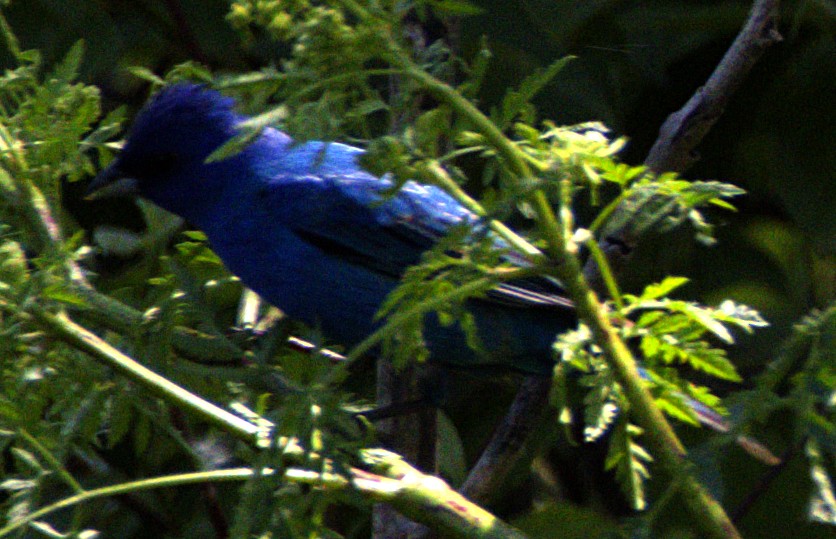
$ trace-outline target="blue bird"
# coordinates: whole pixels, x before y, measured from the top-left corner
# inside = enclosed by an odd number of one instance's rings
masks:
[[[221,161],[206,163],[208,155],[238,134],[238,125],[248,118],[233,112],[234,100],[200,86],[180,83],[161,91],[140,111],[120,155],[90,186],[91,193],[109,185],[109,189],[135,193],[178,215],[205,232],[213,250],[242,282],[289,316],[319,329],[331,340],[351,347],[379,327],[374,315],[409,267],[419,262],[422,254],[457,224],[477,224],[478,218],[440,188],[409,182],[392,197],[383,196],[393,187],[390,180],[373,176],[360,167],[358,160],[364,151],[344,144],[316,142],[297,144],[287,135],[270,127],[241,152]],[[468,308],[473,313],[484,350],[477,354],[467,345],[463,331],[457,326],[443,326],[433,314],[426,318],[425,336],[432,360],[442,364],[466,367],[488,365],[504,367],[531,374],[550,375],[553,365],[551,346],[556,334],[576,324],[574,309],[555,282],[544,278],[500,285],[483,299],[470,300]]]
[[[352,347],[381,325],[374,315],[409,267],[419,262],[423,254],[457,224],[478,225],[478,218],[440,188],[408,182],[390,198],[391,181],[368,174],[358,163],[363,150],[338,143],[309,142],[297,145],[288,135],[269,127],[241,152],[219,161],[205,162],[210,154],[239,133],[238,126],[248,118],[233,111],[234,100],[198,85],[177,84],[160,91],[138,114],[120,156],[92,182],[89,192],[110,191],[140,195],[205,231],[212,249],[242,282],[291,317],[320,329],[330,340]],[[552,343],[557,334],[578,323],[572,305],[556,282],[542,278],[499,285],[485,297],[468,301],[484,350],[478,354],[467,345],[464,333],[458,326],[444,326],[431,314],[426,317],[424,335],[433,362],[456,367],[501,367],[529,374],[550,375],[553,368]],[[703,424],[725,432],[730,426],[716,412],[683,395]]]

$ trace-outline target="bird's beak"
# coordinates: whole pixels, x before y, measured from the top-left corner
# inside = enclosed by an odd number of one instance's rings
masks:
[[[85,198],[87,200],[94,200],[104,198],[123,198],[136,196],[139,192],[136,178],[125,176],[120,168],[117,160],[101,172],[88,186]]]

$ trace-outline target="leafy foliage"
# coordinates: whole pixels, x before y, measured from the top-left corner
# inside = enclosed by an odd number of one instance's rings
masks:
[[[651,384],[658,407],[670,417],[695,426],[700,425],[696,410],[690,403],[695,401],[723,416],[727,413],[716,396],[707,387],[695,385],[680,377],[677,371],[666,366],[673,364],[686,365],[692,369],[720,379],[736,382],[741,380],[724,349],[713,346],[707,337],[714,336],[729,345],[734,341],[727,325],[748,331],[767,324],[757,312],[729,301],[716,308],[703,307],[694,303],[666,298],[669,294],[687,282],[686,278],[670,277],[661,283],[648,285],[640,296],[625,295],[621,316],[636,316],[638,320],[622,322],[620,332],[625,341],[641,350],[644,362],[643,377]],[[644,465],[648,453],[635,442],[641,430],[629,424],[629,404],[615,382],[607,364],[602,360],[600,350],[587,327],[583,327],[560,336],[554,345],[561,361],[584,373],[579,383],[590,388],[585,401],[585,436],[588,441],[598,440],[610,427],[615,429],[610,445],[608,467],[615,468],[624,489],[635,507],[643,507],[646,501],[641,483],[650,476]],[[557,406],[568,407],[565,397],[558,395]],[[617,414],[618,409],[627,410],[628,414]]]
[[[473,318],[466,308],[465,301],[470,298],[480,297],[499,282],[490,276],[499,262],[500,253],[492,248],[490,240],[475,241],[467,227],[463,226],[452,232],[423,256],[425,262],[408,270],[403,278],[403,284],[391,294],[380,310],[378,317],[408,311],[409,315],[402,324],[390,325],[389,337],[383,341],[383,353],[393,358],[395,365],[401,367],[413,361],[424,362],[428,357],[423,338],[423,322],[426,312],[433,310],[443,326],[459,323],[464,331],[469,345],[476,350],[483,350]],[[461,294],[462,286],[470,292],[466,295]]]
[[[110,154],[106,142],[118,126],[119,112],[110,115],[92,129],[100,114],[97,89],[75,82],[83,47],[80,41],[49,74],[41,78],[42,62],[37,52],[14,50],[20,66],[0,77],[0,201],[0,216],[4,223],[0,251],[0,318],[2,374],[2,404],[3,446],[9,448],[16,437],[24,442],[10,451],[14,457],[7,464],[22,474],[3,483],[3,488],[11,493],[10,515],[19,517],[36,507],[49,491],[47,477],[55,474],[62,482],[75,486],[60,464],[72,456],[71,448],[80,443],[97,443],[97,436],[106,419],[109,395],[125,386],[76,350],[54,340],[49,334],[32,325],[25,311],[27,303],[36,302],[45,307],[58,309],[67,305],[79,306],[84,304],[68,285],[63,261],[74,258],[79,237],[64,242],[57,234],[57,222],[47,231],[30,225],[37,212],[58,203],[61,178],[77,179],[94,171],[89,151]],[[13,35],[5,35],[13,43]]]
[[[834,389],[836,382],[836,357],[834,353],[834,338],[836,334],[836,309],[831,308],[826,311],[809,316],[795,327],[794,339],[782,351],[771,371],[765,374],[759,382],[757,390],[749,396],[753,400],[762,399],[760,403],[752,407],[753,414],[763,414],[772,409],[787,405],[794,410],[794,416],[800,418],[795,433],[797,439],[803,443],[810,467],[809,471],[812,488],[810,499],[809,516],[814,521],[831,524],[836,523],[836,500],[833,483],[833,458],[836,453],[836,405]],[[783,402],[771,397],[771,390],[777,382],[781,371],[788,368],[793,363],[801,363],[791,381],[791,388]]]
[[[105,162],[117,146],[109,141],[118,130],[122,113],[117,111],[100,120],[98,89],[75,82],[83,44],[79,43],[46,76],[36,51],[17,52],[20,66],[0,78],[1,185],[0,210],[4,224],[0,234],[0,357],[0,437],[3,450],[4,534],[24,523],[46,535],[65,536],[46,520],[30,521],[37,510],[68,494],[86,494],[80,482],[119,481],[120,473],[98,454],[123,453],[144,464],[132,472],[161,474],[171,459],[182,461],[174,470],[225,464],[232,457],[227,443],[210,444],[200,453],[187,433],[192,427],[171,418],[179,412],[113,373],[71,344],[36,324],[30,306],[61,313],[68,308],[103,330],[119,329],[113,340],[159,372],[209,398],[245,407],[261,401],[261,412],[271,417],[278,433],[296,436],[296,448],[316,452],[318,462],[326,458],[336,466],[356,451],[363,437],[341,409],[346,395],[329,387],[333,374],[309,356],[276,347],[286,335],[286,325],[277,326],[273,336],[249,350],[253,343],[229,341],[220,328],[222,306],[234,301],[241,288],[206,245],[203,236],[190,233],[173,254],[148,266],[142,289],[121,294],[144,312],[110,302],[87,289],[77,264],[86,251],[78,249],[80,234],[66,241],[61,232],[76,230],[73,222],[62,215],[59,225],[52,216],[60,210],[61,182],[92,175],[94,158]],[[283,494],[284,510],[274,513],[272,527],[306,535],[326,528],[321,515],[331,502],[327,496],[301,497],[299,488],[292,487]],[[176,335],[190,326],[193,336],[225,351],[249,356],[257,365],[228,370],[210,365],[174,365]],[[157,255],[172,236],[172,222],[146,207],[149,234],[142,240],[144,247]],[[282,466],[283,446],[251,458],[254,465]],[[252,499],[243,497],[236,526],[243,530],[266,512],[244,510]],[[78,481],[67,468],[80,457],[102,471],[82,473]],[[79,507],[70,533],[81,537],[96,533],[79,527],[86,509]],[[267,389],[283,403],[276,414],[265,409]],[[102,306],[102,302],[135,321],[128,329]],[[276,481],[259,484],[256,494]],[[153,460],[140,458],[153,448]],[[252,390],[241,383],[256,380]],[[207,428],[198,422],[193,425],[202,432]],[[188,351],[199,356],[199,347]]]
[[[253,27],[263,28],[276,38],[294,43],[291,57],[284,62],[282,74],[277,78],[284,96],[283,113],[289,128],[295,135],[303,139],[330,139],[345,132],[345,127],[363,129],[366,116],[378,110],[386,111],[389,107],[378,88],[368,82],[368,75],[388,71],[372,68],[372,62],[386,47],[380,42],[381,27],[353,24],[350,16],[340,9],[326,4],[312,5],[307,2],[261,2],[245,0],[233,2],[228,18],[233,26],[245,32],[250,32]],[[271,110],[253,120],[257,123],[276,114]],[[235,84],[240,85],[241,79],[236,79]]]
[[[647,504],[646,495],[644,489],[644,482],[651,476],[645,464],[653,461],[649,453],[634,440],[643,433],[640,428],[625,421],[620,421],[614,430],[606,465],[607,469],[614,469],[618,479],[626,496],[632,501],[633,506],[637,511],[645,508]]]
[[[118,110],[100,121],[99,91],[76,81],[84,47],[79,43],[49,69],[36,51],[22,51],[2,20],[15,64],[0,80],[0,342],[0,442],[6,526],[22,522],[38,509],[97,484],[228,465],[235,458],[255,470],[288,470],[288,454],[306,471],[348,475],[360,449],[373,443],[346,412],[358,406],[347,372],[318,357],[286,349],[287,336],[301,331],[318,343],[316,332],[274,319],[275,310],[260,310],[255,331],[230,334],[241,286],[226,272],[198,233],[176,237],[178,226],[143,207],[148,233],[141,241],[146,260],[129,286],[101,281],[125,304],[109,303],[80,289],[70,274],[85,253],[75,223],[62,212],[56,224],[71,240],[51,234],[37,223],[43,208],[60,213],[61,183],[94,173],[94,162],[106,162],[119,144],[111,143],[124,114]],[[634,237],[690,224],[701,243],[715,242],[707,208],[732,209],[727,200],[743,193],[737,186],[713,181],[688,181],[674,174],[656,175],[618,159],[627,142],[598,122],[565,126],[540,119],[535,99],[567,65],[563,58],[528,76],[494,105],[489,117],[533,171],[522,178],[488,132],[406,69],[412,64],[450,84],[473,105],[483,88],[490,54],[484,41],[470,64],[457,56],[445,41],[424,42],[414,19],[476,14],[480,8],[462,0],[385,3],[234,1],[228,19],[252,47],[264,34],[291,44],[290,55],[256,73],[216,75],[195,61],[179,65],[162,78],[145,67],[131,71],[154,84],[183,79],[207,82],[241,98],[248,110],[259,112],[225,153],[237,151],[266,126],[279,123],[297,137],[351,140],[368,144],[367,166],[376,173],[390,173],[399,185],[413,178],[443,186],[481,217],[476,227],[456,229],[408,273],[380,314],[389,321],[381,344],[399,365],[423,357],[422,322],[431,310],[442,324],[461,324],[474,348],[480,347],[465,301],[516,275],[553,274],[531,244],[547,251],[552,241],[532,196],[542,192],[558,210],[559,225],[572,253],[619,228]],[[691,371],[735,383],[741,378],[723,346],[733,343],[733,328],[748,332],[765,324],[758,312],[728,300],[713,308],[670,297],[686,279],[668,278],[636,295],[616,293],[609,307],[621,337],[644,357],[647,381],[661,410],[682,422],[697,423],[691,400],[725,414],[713,390],[687,381]],[[833,310],[798,327],[806,353],[785,352],[775,365],[793,365],[760,382],[746,403],[742,430],[780,410],[792,410],[798,441],[804,440],[815,490],[811,514],[820,521],[832,522],[834,431]],[[629,403],[587,325],[556,338],[557,371],[580,370],[586,441],[608,443],[606,467],[613,470],[632,507],[640,510],[655,500],[646,487],[653,460],[631,415]],[[232,517],[232,536],[335,537],[356,532],[365,520],[370,498],[258,472],[239,490],[220,491]],[[184,417],[174,405],[105,368],[32,318],[34,303],[49,311],[71,313],[173,381],[295,440],[297,454],[286,437],[265,450],[223,440],[199,418]],[[474,155],[483,178],[481,204],[465,197],[460,187],[472,173]],[[79,508],[67,533],[83,537],[97,533],[84,527],[92,511]],[[587,200],[602,211],[586,225],[577,225],[574,209]],[[194,536],[206,533],[205,515],[195,514],[177,523]],[[537,221],[522,237],[508,236],[495,220],[526,223]],[[46,519],[29,524],[41,534],[59,536],[59,522]],[[177,495],[149,498],[150,514],[172,506]],[[333,525],[334,509],[357,512],[348,525]],[[556,403],[567,410],[574,405],[567,395]],[[132,462],[128,475],[117,463]],[[784,398],[774,392],[788,382]]]

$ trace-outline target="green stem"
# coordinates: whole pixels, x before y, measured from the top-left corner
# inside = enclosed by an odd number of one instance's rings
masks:
[[[482,539],[526,539],[523,534],[475,504],[451,488],[442,480],[434,476],[424,474],[410,465],[399,456],[386,450],[375,449],[363,451],[363,459],[372,471],[385,477],[369,474],[365,477],[356,472],[353,482],[360,489],[373,487],[379,494],[378,500],[389,503],[404,515],[418,522],[426,523],[431,514],[433,528],[440,530],[459,537]]]
[[[538,275],[543,271],[532,267],[530,268],[521,268],[499,274],[495,273],[469,282],[459,287],[451,293],[433,296],[429,299],[413,305],[408,309],[390,317],[386,324],[373,333],[353,348],[347,356],[345,365],[349,364],[366,353],[382,341],[399,330],[404,323],[426,314],[453,301],[463,300],[494,288],[498,283]]]
[[[50,466],[64,481],[71,489],[77,493],[83,492],[84,489],[66,469],[56,457],[50,451],[25,429],[22,428],[17,430],[18,435],[22,437],[31,447],[35,449]]]
[[[594,234],[604,225],[612,214],[621,207],[622,203],[627,199],[628,190],[625,190],[598,213],[588,229]]]
[[[571,251],[569,242],[544,193],[535,189],[530,195],[530,202],[538,217],[538,225],[548,245],[550,255],[555,263],[554,271],[575,303],[579,318],[589,326],[609,365],[613,370],[631,406],[631,413],[643,429],[664,473],[670,480],[681,481],[683,496],[698,524],[708,536],[718,538],[738,538],[739,534],[723,509],[687,469],[684,448],[668,422],[657,407],[638,372],[635,359],[612,325],[607,312],[585,281],[579,261]],[[495,149],[511,172],[523,182],[531,177],[529,166],[523,153],[493,122],[453,88],[417,67],[397,46],[390,38],[388,59],[470,122]]]
[[[437,162],[431,162],[425,166],[423,170],[435,184],[442,188],[468,209],[480,217],[485,217],[488,213],[476,200],[471,197],[454,181],[443,167]],[[542,252],[499,220],[490,220],[489,227],[513,247],[523,253],[532,257],[542,258]]]
[[[437,79],[416,65],[393,44],[390,48],[391,52],[388,60],[403,69],[404,74],[414,79],[430,92],[449,105],[455,111],[472,123],[476,131],[480,132],[495,149],[511,171],[518,177],[525,179],[531,178],[530,162],[527,156],[486,116],[472,103],[449,85]]]
[[[281,476],[288,482],[311,485],[318,489],[338,491],[354,488],[369,499],[388,503],[404,514],[431,527],[451,532],[460,537],[484,539],[526,539],[524,535],[457,493],[443,481],[433,476],[423,474],[405,463],[398,455],[382,450],[365,450],[362,457],[378,474],[351,467],[345,475],[327,471],[315,471],[299,468],[287,468]],[[211,482],[245,481],[260,476],[272,475],[277,472],[272,469],[233,468],[229,469],[178,474],[134,481],[81,492],[28,514],[0,529],[0,538],[5,537],[36,521],[58,511],[98,499],[155,489]],[[323,463],[323,470],[330,467]]]
[[[739,533],[721,506],[695,478],[685,457],[685,450],[668,422],[654,403],[653,399],[639,375],[634,357],[612,326],[609,317],[583,279],[578,262],[574,257],[567,256],[559,266],[559,276],[575,303],[579,318],[588,324],[597,344],[602,350],[606,361],[615,374],[630,404],[630,414],[642,428],[663,473],[670,480],[680,482],[683,500],[696,518],[696,523],[708,537],[720,539],[739,538]]]
[[[30,304],[25,307],[38,324],[50,330],[53,334],[74,347],[87,353],[104,364],[118,371],[123,375],[147,388],[152,390],[169,402],[190,410],[214,425],[249,443],[261,446],[268,444],[269,432],[224,410],[192,393],[161,376],[119,351],[93,333],[69,319],[65,314],[54,315],[36,304]]]
[[[21,50],[18,41],[6,19],[0,10],[0,30],[5,38],[6,44],[13,57],[19,62],[21,61]]]
[[[624,308],[623,299],[608,260],[595,238],[591,236],[585,243],[598,268],[600,274],[609,295],[612,299],[620,316]]]
[[[359,77],[384,76],[401,74],[400,70],[394,69],[368,69],[359,72],[355,71],[348,72],[318,80],[293,94],[285,100],[290,102],[294,101],[321,88],[326,88],[330,85],[346,80],[351,81],[355,80]]]
[[[32,512],[0,529],[0,537],[7,537],[13,532],[54,512],[97,499],[122,495],[147,490],[207,482],[236,481],[245,480],[255,475],[255,471],[248,468],[239,468],[228,470],[218,470],[166,476],[124,483],[82,492]]]
[[[417,66],[392,43],[388,60],[402,68],[405,75],[412,77],[428,90],[473,124],[474,128],[483,135],[495,149],[513,175],[525,182],[532,177],[529,159],[497,126],[472,103],[449,85],[437,79]],[[557,228],[557,220],[542,190],[536,190],[531,193],[532,202],[539,217],[537,221],[542,233],[548,244],[550,253],[554,259],[558,261],[560,247],[563,243]]]

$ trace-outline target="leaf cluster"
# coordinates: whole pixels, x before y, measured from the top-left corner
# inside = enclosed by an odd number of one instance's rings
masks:
[[[651,386],[657,406],[670,417],[697,427],[706,409],[721,416],[728,414],[708,387],[697,385],[682,377],[671,365],[681,365],[722,380],[739,382],[740,378],[724,349],[716,346],[709,337],[727,344],[735,342],[728,327],[734,327],[747,331],[767,325],[757,312],[728,300],[715,308],[666,297],[687,282],[686,278],[669,277],[660,283],[648,285],[640,295],[624,295],[624,307],[617,311],[624,317],[619,330],[624,341],[642,352],[641,374]],[[647,452],[638,445],[635,439],[642,430],[630,424],[629,413],[630,405],[614,379],[589,329],[582,324],[578,329],[561,335],[554,345],[560,360],[558,371],[562,380],[554,394],[556,406],[567,409],[572,405],[567,400],[564,385],[570,369],[583,373],[579,383],[590,388],[584,400],[585,437],[588,442],[599,439],[613,427],[607,466],[615,469],[627,496],[638,509],[646,504],[643,482],[650,476],[644,464],[649,461]]]
[[[95,163],[106,163],[119,145],[110,140],[120,129],[121,109],[102,118],[98,89],[75,81],[84,45],[78,43],[56,67],[44,67],[36,51],[15,51],[18,66],[0,76],[0,466],[4,471],[1,484],[4,534],[23,524],[50,536],[88,536],[97,532],[81,527],[88,508],[78,506],[69,531],[60,531],[47,520],[32,520],[37,511],[68,495],[85,495],[92,483],[117,485],[126,479],[119,462],[127,458],[132,464],[130,475],[150,476],[228,464],[234,456],[259,467],[283,468],[290,435],[305,467],[342,473],[367,440],[345,407],[356,400],[335,386],[343,379],[332,372],[326,360],[284,348],[290,326],[264,313],[260,340],[227,332],[241,285],[225,270],[200,233],[187,233],[171,255],[161,256],[180,225],[146,205],[142,206],[149,231],[139,242],[147,260],[139,280],[115,293],[125,303],[102,296],[89,286],[81,266],[92,261],[75,224],[61,209],[61,185],[95,173]],[[110,341],[168,378],[198,394],[239,409],[256,409],[261,421],[272,422],[277,441],[272,451],[256,452],[240,448],[210,432],[202,418],[183,418],[175,407],[115,373],[39,322],[38,311],[82,318]],[[235,502],[234,525],[243,536],[266,521],[271,529],[288,531],[283,536],[334,535],[324,523],[324,510],[334,504],[332,494],[308,495],[306,486],[254,479]],[[260,503],[265,492],[282,500],[281,511]],[[172,75],[194,77],[201,68],[189,65]],[[224,358],[224,363],[211,364],[206,349]],[[164,496],[151,503],[150,512],[166,506]],[[230,358],[240,358],[231,369]]]
[[[832,307],[820,312],[813,312],[794,326],[792,338],[788,339],[767,371],[758,378],[755,388],[737,396],[747,412],[745,422],[753,424],[763,424],[773,413],[790,412],[794,420],[792,428],[795,445],[803,450],[809,464],[810,494],[808,515],[811,521],[836,525],[836,491],[833,480],[836,475],[834,460],[836,453],[836,395],[833,389],[836,385],[836,359],[834,343],[836,336],[836,308]]]
[[[479,337],[474,318],[467,308],[467,300],[482,297],[502,280],[502,273],[513,272],[514,268],[502,260],[503,250],[497,249],[493,239],[485,234],[475,234],[466,225],[456,228],[422,256],[422,263],[407,270],[402,279],[401,285],[388,297],[378,312],[378,318],[401,314],[404,322],[397,324],[389,324],[387,334],[382,341],[382,352],[393,360],[398,368],[414,362],[424,362],[429,356],[423,336],[426,313],[431,310],[441,326],[459,325],[463,331],[469,346],[476,351],[484,353],[484,347]]]

